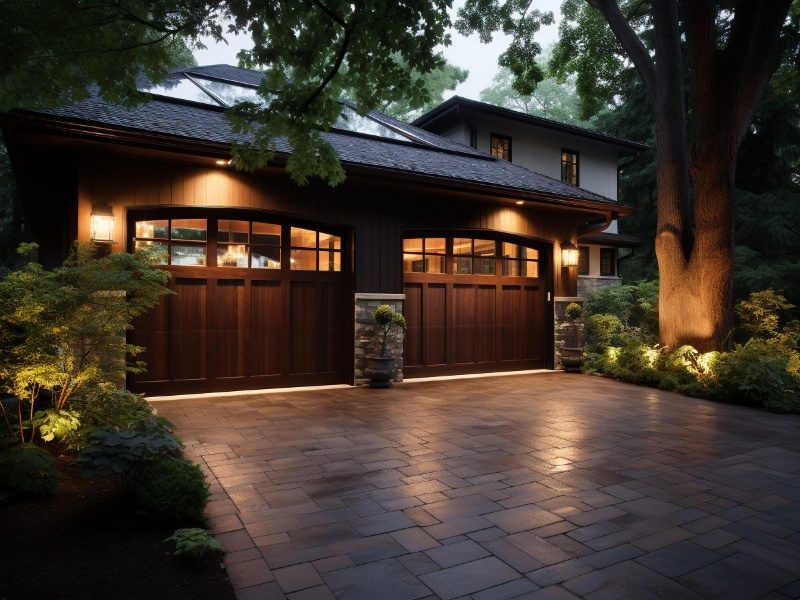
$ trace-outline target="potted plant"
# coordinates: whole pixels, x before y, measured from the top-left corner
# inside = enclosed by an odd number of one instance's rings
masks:
[[[583,313],[583,309],[581,305],[573,302],[567,305],[565,309],[564,316],[565,320],[569,323],[572,328],[573,334],[573,347],[563,347],[561,350],[561,361],[566,372],[580,372],[584,361],[583,348],[579,346],[578,331],[578,325]]]
[[[391,387],[396,371],[396,365],[395,358],[389,355],[387,348],[387,344],[395,339],[399,332],[405,328],[405,320],[403,315],[388,305],[379,305],[373,313],[374,328],[380,352],[378,356],[368,356],[365,374],[370,380],[369,386],[373,388],[384,388]]]

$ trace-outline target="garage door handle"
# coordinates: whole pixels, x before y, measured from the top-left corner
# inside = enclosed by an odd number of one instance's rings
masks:
[[[547,294],[547,302],[550,302],[551,300],[551,292],[548,291]]]

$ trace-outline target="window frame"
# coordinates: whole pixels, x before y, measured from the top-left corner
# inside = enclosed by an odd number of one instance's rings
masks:
[[[561,182],[571,186],[580,187],[580,151],[562,147],[561,150],[560,160],[561,170]],[[573,155],[575,158],[575,183],[572,183],[564,179],[564,169],[565,165],[564,156],[566,154]]]
[[[494,157],[509,162],[513,162],[512,157],[512,137],[507,135],[490,132],[489,137],[489,154]],[[507,142],[508,146],[508,158],[498,156],[493,153],[493,146],[492,141],[496,138]]]
[[[613,247],[602,247],[600,250],[600,277],[618,277],[617,258],[617,249]],[[612,272],[604,271],[604,254],[608,256],[608,253],[613,253],[611,262]]]
[[[189,209],[181,207],[148,208],[133,208],[126,211],[127,248],[129,252],[135,251],[137,241],[151,241],[163,243],[167,246],[168,260],[159,266],[171,269],[220,269],[240,277],[248,273],[262,273],[259,278],[276,276],[282,272],[298,274],[305,273],[329,274],[333,276],[345,275],[351,268],[351,238],[347,230],[321,223],[270,212],[235,208]],[[174,240],[178,244],[186,243],[206,246],[206,265],[183,265],[171,264],[171,235],[167,239],[136,236],[136,223],[143,221],[166,221],[167,233],[171,234],[172,221],[184,219],[206,219],[206,241]],[[314,231],[317,246],[322,235],[339,237],[339,249],[330,250],[326,247],[315,247],[315,271],[290,269],[291,245],[290,235],[292,227]],[[227,220],[248,222],[248,241],[245,245],[247,250],[247,266],[221,266],[218,261],[218,248],[230,244],[219,240],[219,222]],[[253,249],[277,248],[280,252],[280,268],[252,267]],[[254,244],[253,234],[254,226],[257,222],[280,227],[280,244]],[[320,255],[322,251],[338,253],[339,271],[320,270]]]

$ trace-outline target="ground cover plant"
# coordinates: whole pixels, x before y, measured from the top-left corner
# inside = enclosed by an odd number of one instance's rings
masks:
[[[737,330],[730,333],[727,350],[702,353],[688,345],[670,348],[658,344],[657,284],[653,281],[629,285],[614,285],[591,294],[586,304],[586,353],[585,372],[597,372],[631,383],[656,386],[665,389],[726,402],[755,406],[779,412],[800,412],[800,322],[786,318],[795,307],[780,293],[770,289],[753,293],[736,306]]]

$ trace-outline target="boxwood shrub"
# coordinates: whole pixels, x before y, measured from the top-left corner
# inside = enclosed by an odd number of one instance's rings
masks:
[[[198,466],[186,460],[169,456],[158,456],[146,462],[136,482],[134,490],[137,509],[139,513],[153,520],[178,524],[193,524],[202,522],[204,510],[210,493],[204,474]]]

